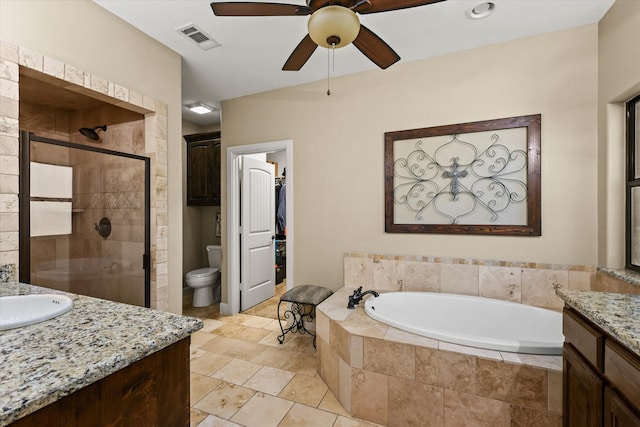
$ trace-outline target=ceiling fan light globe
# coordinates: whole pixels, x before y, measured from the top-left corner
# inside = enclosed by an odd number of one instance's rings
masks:
[[[360,23],[356,13],[346,7],[333,5],[324,7],[313,13],[308,22],[308,30],[310,38],[318,45],[327,48],[331,47],[340,48],[352,43],[358,35],[360,28]],[[336,38],[340,41],[333,46],[328,39],[336,40]]]

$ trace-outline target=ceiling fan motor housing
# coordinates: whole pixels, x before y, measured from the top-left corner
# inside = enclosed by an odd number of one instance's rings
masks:
[[[327,48],[333,47],[338,48],[343,47],[353,42],[358,35],[360,28],[360,22],[355,12],[348,8],[343,6],[331,5],[319,9],[312,14],[308,22],[308,30],[310,38],[318,45]]]

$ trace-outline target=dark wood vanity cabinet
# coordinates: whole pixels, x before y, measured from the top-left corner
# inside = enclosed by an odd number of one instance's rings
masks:
[[[640,358],[626,349],[613,338],[571,308],[565,308],[563,319],[563,330],[565,337],[563,357],[563,426],[568,427],[640,427]]]
[[[200,134],[188,135],[184,137],[187,142],[187,205],[212,206],[219,206],[221,195],[221,175],[220,171],[221,163],[220,132],[209,132]]]

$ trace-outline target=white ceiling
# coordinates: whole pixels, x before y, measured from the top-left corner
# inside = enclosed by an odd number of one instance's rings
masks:
[[[319,47],[300,71],[281,71],[282,67],[292,51],[307,33],[307,16],[267,17],[218,17],[213,14],[209,0],[93,0],[93,1],[178,53],[182,56],[182,100],[184,105],[200,101],[218,108],[223,100],[324,79],[327,77],[327,50]],[[485,19],[473,20],[466,17],[466,11],[480,4],[484,0],[448,0],[435,4],[388,12],[359,15],[360,21],[390,45],[401,57],[401,63],[558,30],[598,22],[615,0],[492,0],[496,7],[494,13]],[[378,68],[353,46],[336,50],[333,77]],[[204,51],[194,42],[175,30],[191,23],[220,43],[220,47]],[[219,124],[220,114],[198,115],[183,107],[183,118],[201,125]],[[273,0],[277,2],[304,5],[306,0]]]

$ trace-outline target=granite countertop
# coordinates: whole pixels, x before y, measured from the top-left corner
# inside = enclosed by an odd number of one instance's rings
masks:
[[[582,291],[563,289],[559,289],[555,292],[570,306],[575,309],[596,325],[613,336],[631,351],[640,357],[640,295],[635,295],[590,291]]]
[[[29,326],[0,332],[0,426],[6,425],[55,401],[103,378],[149,355],[189,336],[204,325],[197,319],[120,303],[67,293],[14,282],[10,283],[0,283],[0,296],[43,293],[62,293],[72,297],[74,305],[70,311],[56,318]]]

